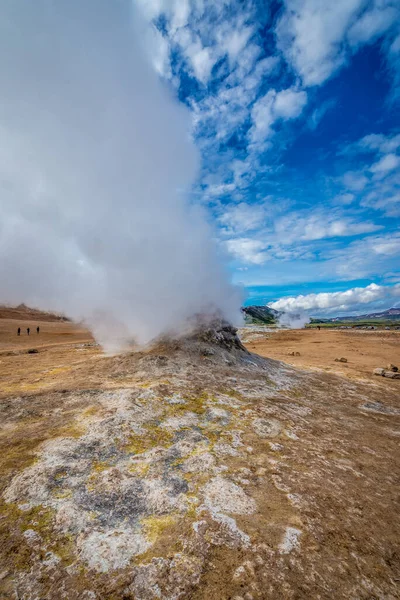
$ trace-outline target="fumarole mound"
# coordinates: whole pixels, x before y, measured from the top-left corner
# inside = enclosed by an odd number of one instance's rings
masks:
[[[398,541],[400,537],[396,488],[399,472],[400,401],[398,392],[381,388],[378,384],[358,384],[329,375],[303,371],[248,353],[229,324],[215,323],[179,340],[164,340],[150,350],[111,357],[100,357],[75,367],[64,388],[18,397],[3,397],[0,408],[3,427],[1,451],[1,598],[87,600],[92,599],[171,600],[186,599],[245,600],[289,598],[397,599],[399,576]]]

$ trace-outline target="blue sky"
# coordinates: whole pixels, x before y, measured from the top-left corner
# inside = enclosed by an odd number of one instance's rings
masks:
[[[399,264],[400,246],[400,6],[397,0],[286,0],[280,1],[136,0],[150,25],[148,38],[149,54],[156,70],[180,101],[192,110],[192,134],[202,156],[202,170],[195,188],[190,191],[194,202],[205,204],[215,225],[221,250],[228,253],[233,282],[244,284],[248,291],[248,303],[263,303],[284,297],[367,288],[373,282],[388,292],[368,302],[367,310],[395,304],[400,278]],[[367,304],[357,302],[358,295],[346,310],[363,311]]]

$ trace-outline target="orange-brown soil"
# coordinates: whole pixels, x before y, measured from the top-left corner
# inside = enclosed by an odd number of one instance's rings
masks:
[[[87,330],[73,323],[0,318],[0,600],[159,600],[397,600],[400,578],[399,545],[400,381],[371,376],[372,368],[398,362],[399,334],[395,332],[286,331],[271,334],[261,333],[246,345],[252,351],[296,366],[246,353],[220,334],[161,344],[148,351],[106,357]],[[349,363],[335,363],[334,358],[346,357]]]
[[[269,332],[252,334],[247,330],[244,337],[246,347],[251,351],[265,357],[270,357],[300,368],[321,370],[354,379],[377,380],[372,371],[379,367],[385,368],[390,364],[396,365],[400,368],[400,331],[367,330],[302,329],[300,330],[279,330],[275,332]],[[396,386],[400,389],[399,381],[393,381],[379,377],[379,383]],[[335,358],[346,358],[348,363],[336,362]],[[299,356],[292,356],[291,352],[300,352]]]

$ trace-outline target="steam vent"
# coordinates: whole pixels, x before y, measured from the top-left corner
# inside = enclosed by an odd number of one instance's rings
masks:
[[[179,340],[164,340],[150,350],[111,357],[95,356],[63,373],[62,385],[37,393],[33,388],[19,395],[1,392],[1,480],[2,484],[0,598],[36,599],[227,600],[326,598],[396,598],[396,545],[399,539],[399,524],[390,520],[397,512],[394,486],[400,414],[397,391],[388,388],[384,399],[380,387],[346,380],[328,374],[303,371],[248,353],[230,325],[219,322]],[[389,467],[382,476],[382,464]]]

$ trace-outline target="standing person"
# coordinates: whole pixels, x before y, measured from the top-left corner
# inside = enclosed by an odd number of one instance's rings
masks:
[[[20,336],[21,330],[20,326],[19,328],[18,326],[17,335]]]
[[[28,326],[27,330],[27,334],[29,337],[30,333],[30,329]]]
[[[40,330],[39,326],[38,325],[36,329],[37,333],[38,335]]]

